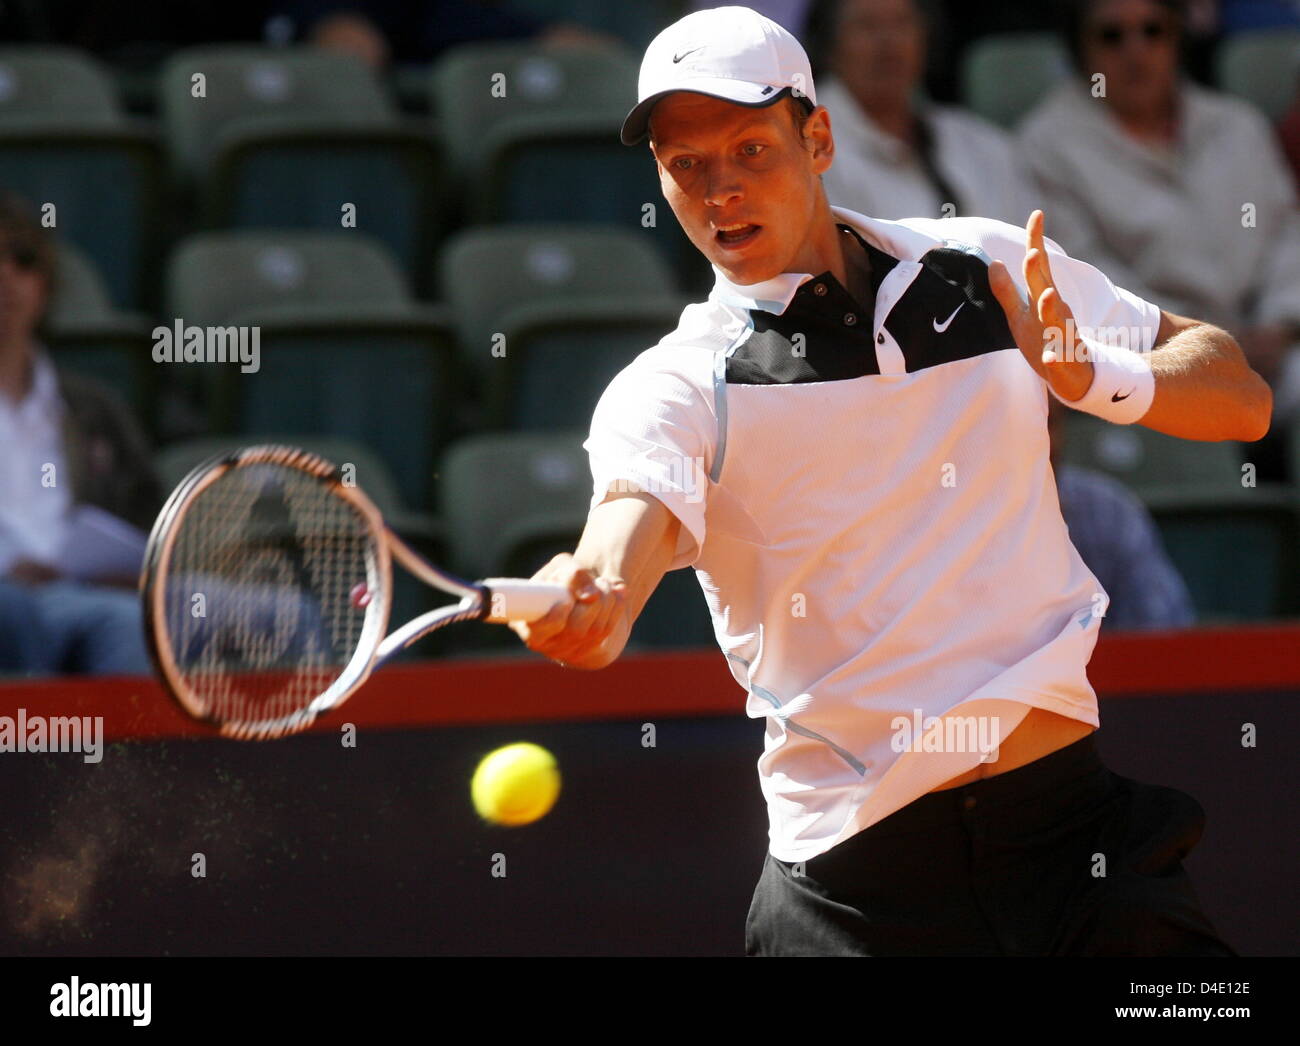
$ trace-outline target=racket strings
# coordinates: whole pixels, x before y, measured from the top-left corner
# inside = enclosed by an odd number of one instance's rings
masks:
[[[314,477],[292,467],[264,464],[229,470],[200,492],[185,511],[175,535],[164,602],[172,658],[182,679],[205,716],[244,733],[272,735],[337,686],[347,685],[344,677],[361,644],[367,621],[382,601],[373,538],[361,511]]]

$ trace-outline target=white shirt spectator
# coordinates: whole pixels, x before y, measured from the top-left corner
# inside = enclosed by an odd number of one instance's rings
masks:
[[[66,472],[62,429],[63,407],[54,366],[43,353],[36,353],[33,363],[33,381],[25,398],[17,404],[0,394],[0,517],[0,577],[7,573],[16,560],[24,559],[54,565],[64,546],[64,531],[71,502],[70,477]]]
[[[836,151],[831,168],[822,176],[829,202],[878,218],[981,216],[1023,225],[1035,206],[1030,185],[1019,169],[1014,140],[1002,130],[976,116],[956,108],[918,101],[916,113],[930,131],[934,166],[957,199],[948,200],[912,146],[879,129],[841,82],[830,78],[817,89],[818,102],[829,110]]]
[[[1019,131],[1022,161],[1042,189],[1047,232],[1074,256],[1098,266],[1116,283],[1169,311],[1215,323],[1230,331],[1251,324],[1300,324],[1300,218],[1293,183],[1272,130],[1263,116],[1248,104],[1185,80],[1180,86],[1180,139],[1171,149],[1144,143],[1127,134],[1102,99],[1093,97],[1085,85],[1073,79],[1063,84],[1024,119]],[[1275,412],[1282,415],[1300,404],[1300,359],[1294,351],[1275,390]]]

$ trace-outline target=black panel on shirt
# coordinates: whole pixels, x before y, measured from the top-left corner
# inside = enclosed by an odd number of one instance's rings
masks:
[[[866,242],[856,231],[844,226],[864,247],[869,258],[871,300],[863,303],[852,297],[828,270],[805,284],[795,293],[787,309],[779,316],[759,309],[749,311],[754,332],[726,361],[726,381],[730,384],[789,384],[850,379],[879,373],[872,335],[875,300],[880,284],[898,260]],[[847,315],[853,315],[855,324],[844,323]],[[817,294],[818,287],[825,287],[825,294]]]
[[[828,271],[801,286],[781,316],[761,310],[749,310],[754,332],[726,361],[726,381],[731,384],[787,384],[850,379],[879,373],[872,330],[875,300],[880,284],[898,261],[849,230],[867,251],[871,266],[871,302],[858,303]],[[989,286],[985,258],[956,248],[942,247],[930,250],[920,260],[922,269],[890,312],[884,324],[903,352],[907,373],[1015,346],[1003,312]],[[825,287],[825,294],[817,294],[818,285]],[[844,322],[851,313],[855,323]]]
[[[921,258],[922,270],[888,315],[887,326],[902,350],[908,373],[1016,346],[1004,313],[991,291],[986,260],[981,257],[956,248],[942,247],[930,250]],[[935,327],[947,324],[941,333]]]

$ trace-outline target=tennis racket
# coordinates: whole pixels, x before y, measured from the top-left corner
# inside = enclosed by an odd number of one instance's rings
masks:
[[[463,580],[425,561],[386,526],[376,506],[331,463],[297,448],[259,445],[216,456],[193,470],[170,495],[151,532],[142,569],[141,592],[149,646],[160,680],[189,716],[216,725],[224,735],[244,739],[269,739],[300,731],[355,693],[379,665],[432,631],[463,620],[532,621],[571,597],[564,586],[514,579]],[[424,613],[386,635],[392,606],[392,559],[422,581],[459,599],[455,603]]]

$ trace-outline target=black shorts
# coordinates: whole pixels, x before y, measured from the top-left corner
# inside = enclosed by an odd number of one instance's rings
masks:
[[[963,786],[928,794],[813,859],[794,865],[767,854],[746,923],[745,954],[850,956],[967,955],[1236,956],[1203,915],[1182,861],[1202,835],[1206,815],[1197,800],[1175,789],[1142,784],[1106,770],[1091,735],[1021,768]]]

